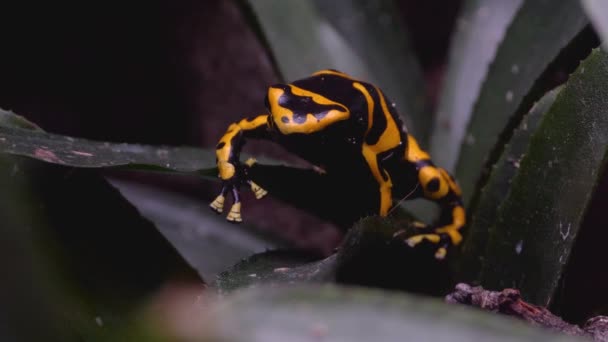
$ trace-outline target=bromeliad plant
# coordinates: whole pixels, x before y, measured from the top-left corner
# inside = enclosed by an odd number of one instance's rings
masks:
[[[131,313],[179,270],[179,279],[204,279],[222,294],[255,286],[244,294],[229,295],[208,320],[220,319],[224,324],[214,326],[190,319],[197,328],[195,336],[241,340],[309,333],[368,341],[368,335],[352,330],[353,310],[368,318],[366,325],[386,327],[375,332],[385,339],[396,336],[459,334],[463,337],[512,335],[523,340],[535,338],[539,333],[511,323],[441,305],[435,302],[379,290],[352,290],[333,285],[317,286],[313,283],[338,283],[402,289],[436,295],[447,293],[457,279],[492,289],[517,288],[528,301],[568,313],[561,298],[572,252],[586,247],[575,242],[604,171],[608,145],[608,54],[594,44],[589,18],[600,37],[608,38],[608,8],[600,1],[516,1],[466,0],[452,38],[448,67],[436,111],[431,114],[422,89],[422,74],[392,2],[355,0],[292,2],[261,0],[242,4],[275,60],[277,69],[286,81],[320,69],[335,68],[380,85],[395,102],[411,132],[431,151],[436,163],[453,171],[463,191],[469,219],[462,250],[448,262],[437,262],[424,247],[411,249],[392,236],[406,226],[410,216],[401,209],[384,221],[372,216],[355,223],[336,253],[320,261],[303,252],[275,251],[252,255],[228,268],[226,263],[243,257],[262,246],[274,246],[202,213],[197,214],[224,244],[199,241],[210,251],[197,259],[181,245],[175,244],[188,263],[118,194],[94,172],[103,169],[158,171],[217,180],[214,149],[136,145],[93,141],[49,133],[15,113],[0,111],[0,206],[4,226],[2,252],[19,260],[38,279],[48,279],[27,255],[37,255],[57,282],[39,285],[38,292],[68,308],[55,316],[56,306],[45,305],[53,319],[47,331],[63,337],[111,338],[117,334],[157,334],[154,339],[177,333],[169,323],[168,331],[151,331],[149,322],[132,321]],[[341,189],[324,174],[262,159],[250,169],[250,177],[273,196],[343,226],[350,226],[370,202],[356,198],[348,209],[330,208]],[[103,214],[82,204],[92,198],[109,212],[121,212],[120,219],[103,224],[116,227],[105,232],[126,243],[114,259],[102,260],[112,253],[111,240],[102,248],[89,249],[100,240],[82,237],[93,226],[102,237],[101,226],[82,225],[80,235],[73,235],[83,216]],[[125,267],[115,267],[131,257],[127,246],[140,240],[141,258]],[[550,77],[557,66],[565,66],[570,75],[559,87]],[[241,234],[258,247],[244,248],[223,235]],[[585,314],[605,312],[608,298],[595,301]],[[130,274],[140,272],[148,278],[138,287],[128,287]],[[266,286],[295,284],[301,286],[268,292]],[[457,332],[436,327],[441,321],[460,327]],[[104,317],[115,317],[104,323],[110,333],[96,331]],[[167,220],[142,208],[158,225]],[[56,202],[59,193],[73,197],[63,205]],[[417,321],[432,322],[433,329],[407,323]],[[141,209],[142,197],[127,195]],[[18,243],[30,246],[18,252],[10,247]],[[433,312],[448,313],[438,322]],[[280,315],[281,324],[267,318],[273,315]],[[143,241],[132,233],[149,236]],[[479,329],[479,319],[489,323]],[[29,280],[16,277],[15,284]],[[187,264],[197,267],[197,275]]]

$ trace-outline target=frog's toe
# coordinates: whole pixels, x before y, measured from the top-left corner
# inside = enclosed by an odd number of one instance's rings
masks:
[[[226,218],[229,222],[239,223],[242,222],[241,209],[241,202],[238,202],[233,204]]]
[[[435,258],[439,260],[443,260],[447,254],[447,248],[450,244],[445,240],[449,241],[449,235],[442,233],[433,233],[431,234],[421,234],[412,236],[406,239],[405,241],[410,247],[414,247],[420,243],[424,241],[428,241],[435,244],[440,244],[435,253]]]
[[[256,199],[260,199],[264,197],[268,192],[252,181],[249,182],[251,189],[254,194],[256,198]]]
[[[418,234],[420,235],[415,235],[408,238],[404,241],[411,247],[414,247],[420,243],[426,240],[432,243],[438,243],[442,240],[439,234]]]
[[[220,194],[209,204],[210,208],[217,213],[220,214],[224,211],[223,210],[225,199],[224,195]]]

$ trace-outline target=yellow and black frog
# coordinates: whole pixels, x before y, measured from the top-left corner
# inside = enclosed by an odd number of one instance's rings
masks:
[[[391,103],[377,86],[355,79],[337,70],[323,70],[289,84],[278,84],[269,87],[265,101],[268,113],[239,121],[230,125],[216,147],[217,165],[223,185],[220,195],[209,205],[218,213],[222,213],[226,196],[231,193],[234,201],[226,219],[233,222],[242,222],[239,186],[247,182],[258,199],[264,197],[266,191],[246,177],[244,169],[251,166],[251,161],[241,164],[238,158],[245,138],[269,139],[283,146],[289,151],[318,166],[328,173],[360,168],[378,183],[379,215],[386,216],[393,205],[393,198],[411,198],[422,197],[437,202],[441,209],[440,223],[432,227],[421,223],[414,224],[421,232],[405,240],[411,247],[425,240],[439,245],[435,255],[439,259],[445,257],[449,245],[458,245],[462,239],[460,229],[465,225],[465,212],[462,202],[460,189],[453,178],[443,169],[435,166],[431,160],[429,154],[420,148],[417,142],[407,131]]]

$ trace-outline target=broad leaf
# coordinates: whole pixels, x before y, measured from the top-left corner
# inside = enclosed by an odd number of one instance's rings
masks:
[[[303,282],[335,282],[385,288],[396,288],[435,296],[446,294],[452,284],[447,262],[437,261],[434,257],[434,245],[422,244],[413,249],[404,243],[404,239],[415,232],[407,225],[412,220],[403,216],[397,216],[387,219],[376,217],[368,217],[361,220],[351,228],[335,254],[320,260],[311,259],[310,255],[288,251],[268,252],[253,256],[239,263],[219,276],[216,284],[221,292],[227,292],[246,287],[257,287],[263,285],[282,285]]]
[[[236,225],[227,221],[223,215],[217,215],[208,208],[208,203],[167,191],[131,182],[119,180],[111,180],[112,185],[116,186],[121,192],[139,211],[142,215],[153,222],[157,228],[204,279],[214,280],[219,273],[227,269],[238,261],[255,253],[259,253],[271,248],[283,247],[284,243],[275,237],[262,234],[246,221],[242,224]]]
[[[357,78],[374,83],[383,89],[401,113],[412,132],[423,140],[427,137],[430,124],[430,116],[425,113],[425,99],[422,74],[408,42],[407,36],[397,9],[393,1],[384,0],[371,2],[362,0],[305,1],[252,0],[248,2],[253,9],[280,70],[286,81],[290,81],[307,76],[320,69],[333,68],[350,74]]]
[[[300,286],[285,288],[280,287],[251,289],[229,296],[206,315],[200,318],[203,327],[198,338],[202,340],[245,341],[312,341],[316,340],[339,341],[398,341],[402,340],[421,341],[427,340],[442,341],[536,341],[543,340],[560,341],[571,341],[575,338],[555,334],[512,319],[444,303],[440,300],[417,297],[401,293],[337,286]],[[196,319],[189,318],[189,323],[193,325]]]
[[[183,147],[153,146],[148,145],[102,142],[37,131],[0,126],[0,153],[25,156],[55,164],[85,168],[127,167],[165,171],[190,172],[196,172],[211,177],[216,175],[214,151],[203,150],[195,148]]]
[[[335,281],[336,275],[336,255],[320,260],[315,260],[314,257],[306,253],[294,251],[288,251],[270,251],[254,255],[236,264],[218,276],[216,285],[222,293],[230,292],[245,287],[255,287],[265,285],[273,285],[288,284],[308,282],[320,282]]]
[[[489,72],[491,64],[510,24],[524,0],[469,0],[464,2],[464,7],[457,22],[456,29],[452,36],[448,67],[439,100],[435,121],[435,125],[431,139],[431,152],[436,163],[453,172],[457,162],[460,150],[460,145],[466,134],[467,125],[470,119],[475,104],[481,92],[482,86]]]
[[[38,131],[43,131],[40,127],[23,117],[16,114],[12,112],[0,109],[0,127],[9,127],[25,129],[33,130]]]
[[[459,263],[462,267],[460,277],[469,282],[476,280],[482,260],[485,258],[486,246],[489,228],[496,222],[498,209],[505,199],[505,194],[509,191],[513,177],[517,174],[521,160],[527,149],[531,136],[535,132],[542,117],[549,110],[562,88],[557,88],[544,96],[523,119],[519,126],[514,132],[497,163],[493,165],[491,173],[485,186],[480,190],[479,197],[473,200],[470,211],[471,221],[468,225],[463,246],[463,255]]]
[[[567,0],[556,2],[535,0],[523,2],[511,21],[498,48],[490,66],[484,76],[480,92],[474,99],[474,107],[462,116],[455,119],[468,125],[466,130],[457,131],[456,135],[448,134],[449,140],[433,145],[434,150],[440,150],[452,145],[461,149],[451,152],[451,158],[459,158],[455,170],[456,176],[462,188],[466,203],[473,197],[474,188],[489,153],[498,141],[499,136],[522,104],[524,98],[549,64],[555,59],[563,48],[584,28],[588,21],[577,0]],[[455,164],[447,163],[448,168]],[[438,131],[439,137],[444,132]],[[448,112],[451,108],[445,107]]]
[[[113,329],[128,329],[131,314],[160,288],[175,282],[191,284],[201,290],[204,284],[193,270],[149,221],[142,218],[135,209],[107,182],[90,170],[79,170],[40,162],[25,158],[0,155],[0,262],[7,275],[0,284],[0,290],[4,313],[1,318],[0,339],[9,341],[16,340],[78,341],[99,339]]]
[[[599,35],[602,39],[604,48],[608,48],[608,3],[604,0],[581,0],[581,2],[595,29]]]
[[[604,168],[608,149],[608,54],[596,49],[579,67],[567,83],[530,138],[530,144],[520,162],[510,190],[498,211],[496,223],[490,228],[488,244],[482,267],[481,282],[484,287],[494,289],[509,287],[519,288],[526,299],[538,304],[547,305],[553,296],[590,200]]]

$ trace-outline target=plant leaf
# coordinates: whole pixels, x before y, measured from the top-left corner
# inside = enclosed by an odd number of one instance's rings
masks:
[[[270,251],[254,255],[236,264],[229,269],[219,275],[216,281],[216,285],[222,293],[231,292],[239,288],[267,285],[289,284],[307,282],[319,282],[334,281],[336,276],[336,254],[325,259],[317,260],[309,254],[295,251],[280,250],[278,251]]]
[[[538,304],[547,305],[553,296],[590,200],[601,175],[606,160],[608,144],[608,54],[596,49],[577,69],[565,86],[530,138],[530,144],[520,163],[520,167],[512,182],[512,186],[498,212],[496,223],[491,228],[481,274],[481,283],[484,287],[494,289],[514,286],[520,289],[524,298]]]
[[[453,34],[449,55],[448,67],[439,100],[435,120],[435,125],[431,138],[431,153],[436,164],[440,165],[450,171],[454,171],[460,150],[460,146],[466,134],[466,129],[476,101],[481,92],[482,85],[487,77],[493,60],[510,24],[513,20],[524,0],[505,1],[501,0],[469,0],[464,2],[464,6],[457,22],[457,26]]]
[[[343,341],[371,341],[375,340],[392,341],[406,340],[417,341],[431,340],[468,341],[504,341],[575,340],[568,336],[555,334],[539,328],[528,326],[523,322],[459,306],[444,303],[439,300],[412,296],[400,293],[363,288],[353,288],[331,285],[301,285],[292,287],[279,287],[248,289],[229,296],[205,317],[201,340],[242,341],[301,341],[320,340]]]
[[[197,172],[210,177],[216,176],[214,151],[185,147],[151,146],[147,145],[103,142],[71,137],[43,132],[5,127],[0,127],[0,153],[25,156],[55,164],[85,168],[129,167],[137,169],[149,169],[162,171]]]
[[[208,203],[167,191],[148,186],[122,180],[112,180],[111,184],[117,187],[125,198],[131,202],[143,216],[152,221],[160,231],[199,274],[204,279],[214,280],[218,274],[242,259],[255,253],[259,253],[270,248],[284,247],[284,242],[280,241],[275,237],[262,235],[253,227],[245,222],[239,226],[226,221],[224,216],[211,213],[208,207]]]
[[[556,58],[561,50],[587,25],[588,21],[577,0],[557,1],[525,1],[514,16],[498,48],[494,59],[484,78],[482,87],[471,111],[464,117],[459,117],[468,127],[465,134],[461,134],[455,139],[435,145],[434,149],[442,149],[448,146],[460,146],[460,152],[454,151],[453,158],[459,157],[455,172],[456,176],[462,188],[465,200],[468,204],[474,192],[474,187],[490,151],[496,144],[499,136],[520,107],[524,98],[549,64]]]
[[[468,225],[462,252],[463,256],[458,260],[461,266],[460,275],[461,281],[471,282],[477,280],[486,247],[488,235],[488,229],[496,222],[498,209],[505,199],[505,195],[509,190],[513,178],[517,173],[521,159],[525,154],[532,134],[536,131],[542,117],[550,108],[562,88],[560,87],[549,92],[538,102],[533,106],[529,113],[525,116],[509,141],[497,163],[493,165],[492,170],[487,182],[479,193],[479,198],[473,200],[470,210],[471,221]]]
[[[0,108],[0,127],[9,127],[39,131],[43,131],[40,127],[28,120],[24,117],[9,111],[6,111]]]
[[[608,48],[608,3],[603,0],[580,0],[595,29],[599,35],[602,39],[604,48]]]
[[[295,282],[335,282],[385,288],[393,288],[431,295],[444,295],[451,287],[451,276],[446,262],[437,261],[434,257],[435,245],[425,244],[412,248],[404,244],[404,238],[414,233],[408,223],[412,221],[407,216],[395,216],[387,219],[374,216],[362,219],[349,230],[336,254],[320,260],[316,260],[307,254],[293,251],[269,252],[255,255],[239,263],[219,276],[216,284],[221,292],[228,292],[247,287],[257,287],[265,284],[270,285],[291,284]]]
[[[332,68],[348,73],[357,78],[371,82],[381,87],[395,104],[413,133],[421,140],[428,136],[430,125],[430,116],[425,114],[425,97],[421,70],[409,45],[406,31],[393,1],[385,0],[371,2],[362,0],[310,1],[252,0],[248,2],[253,9],[280,70],[286,80],[290,81],[307,76],[318,70]]]
[[[189,147],[177,147],[105,142],[71,137],[42,131],[38,126],[11,112],[0,110],[0,153],[29,157],[51,163],[60,165],[84,168],[96,168],[123,167],[131,169],[148,170],[187,173],[194,173],[217,180],[217,174],[214,150]],[[261,156],[259,161],[271,164],[281,163]],[[243,158],[249,157],[243,154]]]
[[[203,283],[196,273],[154,227],[150,222],[142,218],[135,209],[112,187],[92,170],[74,169],[36,161],[28,158],[0,155],[0,260],[3,269],[10,273],[0,284],[0,291],[5,313],[1,319],[3,327],[0,336],[3,340],[98,340],[110,330],[127,327],[132,313],[161,287],[178,281],[202,289]],[[8,331],[12,338],[5,336]]]

